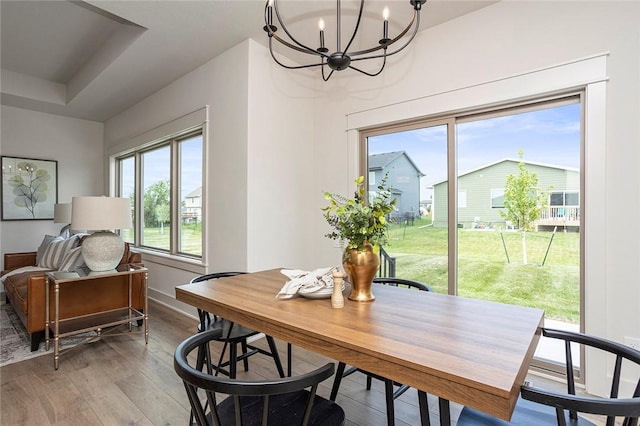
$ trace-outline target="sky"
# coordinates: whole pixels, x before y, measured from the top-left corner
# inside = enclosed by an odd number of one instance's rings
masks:
[[[487,119],[458,123],[456,137],[459,175],[505,158],[518,159],[518,151],[523,150],[524,160],[551,165],[579,169],[580,165],[580,105],[576,103],[568,105]],[[369,137],[369,154],[405,150],[423,174],[427,175],[421,179],[421,199],[430,199],[432,185],[447,179],[447,157],[446,126],[440,126]],[[181,188],[182,198],[202,185],[202,138],[198,136],[182,142],[182,177]],[[145,187],[157,181],[169,178],[169,148],[165,148],[145,153],[144,175]],[[133,192],[133,171],[128,172],[125,167],[123,183],[124,197]]]
[[[200,135],[181,141],[181,197],[184,201],[184,197],[196,189],[202,186],[202,136]],[[146,189],[152,184],[161,180],[169,180],[170,176],[170,148],[167,146],[144,153],[144,169],[143,174],[144,188]],[[123,163],[123,187],[122,196],[127,197],[134,192],[134,180],[133,161]]]
[[[487,119],[458,123],[456,130],[456,142],[458,174],[462,174],[505,158],[518,159],[518,151],[523,150],[523,160],[551,165],[579,169],[580,165],[580,104],[569,105]],[[422,173],[426,175],[421,180],[421,199],[428,199],[431,195],[431,185],[447,179],[447,154],[446,125],[432,127],[372,137],[369,137],[369,155],[393,151],[406,151]]]

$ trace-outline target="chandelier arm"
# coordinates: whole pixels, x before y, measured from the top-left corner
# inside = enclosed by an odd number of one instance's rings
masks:
[[[303,53],[316,56],[321,56],[327,58],[330,56],[326,53],[320,52],[315,50],[304,48],[294,45],[283,39],[276,34],[272,32],[272,38],[274,38],[281,44],[293,50]]]
[[[287,35],[291,40],[294,43],[304,50],[301,50],[297,47],[296,50],[308,53],[312,53],[318,55],[320,52],[301,43],[294,38],[289,32],[281,18],[279,11],[278,4],[278,0],[273,0],[273,7],[275,11],[278,22],[282,29]],[[278,41],[292,48],[293,48],[293,45],[285,41],[278,37]],[[275,33],[269,33],[274,35],[275,37]],[[267,6],[269,1],[267,0]],[[326,57],[327,55],[322,54]]]
[[[386,56],[383,56],[383,62],[381,67],[378,71],[374,73],[370,73],[360,69],[351,65],[348,67],[350,68],[361,73],[371,77],[374,77],[380,74],[383,70],[386,64]]]
[[[321,65],[323,65],[321,69],[322,71],[322,77],[325,82],[328,81],[334,72],[336,70],[331,70],[331,72],[325,78],[325,70],[324,63]]]
[[[361,0],[360,5],[358,16],[354,30],[352,35],[348,43],[343,51],[344,54],[346,55],[357,34],[361,22],[361,18],[363,13],[364,4],[364,0]],[[338,0],[338,14],[340,14],[340,8],[339,10],[340,5]],[[338,30],[338,38],[340,37],[339,28]],[[338,46],[338,51],[340,51],[339,47]]]
[[[420,16],[418,11],[414,11],[414,15],[405,29],[385,45],[381,45],[355,52],[351,53],[352,60],[354,60],[354,57],[374,52],[389,47],[402,38],[411,28],[416,21],[413,33],[407,43],[399,49],[389,54],[374,56],[375,57],[389,56],[390,55],[398,52],[406,47],[413,39],[418,32],[420,20]]]
[[[276,63],[284,68],[289,69],[301,69],[314,67],[318,66],[322,66],[323,64],[322,62],[320,63],[303,65],[299,65],[295,66],[287,65],[278,60],[274,53],[272,49],[271,39],[270,38],[269,45],[269,51],[273,59]]]
[[[385,58],[397,54],[409,45],[417,34],[419,26],[419,14],[418,16],[418,25],[414,29],[414,31],[410,38],[399,48],[389,53],[385,52],[381,54],[369,56],[357,57],[351,59],[352,62],[361,60],[365,60],[379,58]],[[360,51],[356,53],[361,53]]]

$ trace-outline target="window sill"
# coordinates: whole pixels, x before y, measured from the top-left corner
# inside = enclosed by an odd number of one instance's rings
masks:
[[[155,263],[174,268],[200,274],[204,274],[206,270],[206,266],[202,259],[195,259],[182,256],[172,255],[168,253],[161,252],[141,247],[135,247],[132,249],[142,254],[143,259],[143,263]]]

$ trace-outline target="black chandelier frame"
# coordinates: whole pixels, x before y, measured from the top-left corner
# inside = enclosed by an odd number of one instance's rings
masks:
[[[394,55],[405,49],[415,37],[419,29],[420,21],[420,11],[427,0],[408,0],[414,10],[408,25],[394,38],[388,38],[388,20],[384,20],[383,37],[378,41],[378,45],[363,50],[348,52],[358,32],[363,14],[365,0],[361,0],[355,27],[349,41],[344,49],[341,48],[341,0],[336,0],[336,51],[331,54],[324,44],[324,30],[320,29],[320,47],[312,48],[300,42],[292,36],[282,19],[278,6],[278,0],[267,0],[265,7],[265,24],[263,28],[268,37],[270,54],[277,64],[287,69],[300,69],[316,67],[320,67],[323,80],[328,81],[335,71],[341,71],[349,68],[368,76],[374,77],[380,74],[385,67],[387,57]],[[274,40],[286,47],[299,52],[319,57],[319,62],[302,65],[287,65],[277,58],[273,50]],[[382,64],[376,72],[368,72],[352,65],[353,62],[382,58]],[[402,39],[414,27],[409,38],[395,50],[387,51],[391,46]],[[273,24],[273,10],[279,26],[290,40],[284,39],[277,34],[278,27]],[[325,70],[327,66],[331,71],[327,74]]]

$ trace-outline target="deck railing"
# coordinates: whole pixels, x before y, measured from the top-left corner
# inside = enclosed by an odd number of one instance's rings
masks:
[[[540,218],[542,220],[550,220],[559,222],[566,221],[580,221],[580,207],[555,206],[551,206],[542,210]]]
[[[380,246],[380,263],[379,270],[377,276],[380,277],[396,277],[396,258],[391,256],[386,252],[382,246]]]

